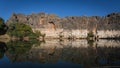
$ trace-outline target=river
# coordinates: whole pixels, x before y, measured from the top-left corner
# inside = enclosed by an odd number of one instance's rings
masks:
[[[37,41],[26,41],[28,42],[24,41],[11,41],[6,43],[2,42],[0,42],[0,68],[103,68],[116,67],[120,67],[120,40],[108,40],[102,39],[95,41],[89,41],[84,39],[82,40],[53,40]]]

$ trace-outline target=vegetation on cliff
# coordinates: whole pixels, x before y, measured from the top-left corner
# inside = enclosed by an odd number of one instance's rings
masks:
[[[22,23],[14,22],[16,23],[11,23],[9,26],[9,28],[7,32],[7,34],[11,36],[12,37],[23,39],[26,37],[29,38],[33,38],[31,39],[36,38],[37,38],[42,35],[41,34],[39,31],[39,33],[35,33],[33,32],[31,27],[29,25]]]
[[[39,39],[41,37],[45,37],[45,34],[43,34],[39,31],[37,31],[33,32],[32,27],[31,29],[30,25],[28,25],[22,22],[13,22],[8,25],[7,26],[4,22],[4,19],[0,18],[0,34],[1,36],[6,34],[10,36],[12,38],[10,39],[23,40],[35,39]],[[3,36],[2,38],[4,38]]]
[[[4,21],[0,16],[0,35],[1,35],[5,34],[7,30],[7,26],[5,25]]]
[[[94,35],[92,31],[90,31],[87,36],[89,37],[87,38],[94,37]]]
[[[10,36],[22,37],[29,36],[32,32],[33,34],[31,27],[22,23],[11,23],[7,32],[7,34],[11,35]]]

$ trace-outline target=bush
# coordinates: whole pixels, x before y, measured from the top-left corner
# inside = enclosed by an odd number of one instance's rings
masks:
[[[91,37],[94,37],[94,35],[92,31],[90,31],[87,36],[89,37],[87,38]]]
[[[92,46],[95,41],[94,40],[94,35],[92,31],[91,30],[88,34],[87,39],[89,45]]]
[[[30,26],[23,23],[11,23],[9,26],[9,28],[7,32],[7,34],[11,36],[22,37],[29,36],[33,34],[34,34]]]
[[[36,30],[35,33],[37,37],[37,38],[41,36],[43,39],[45,36],[45,34],[42,34],[40,31]]]
[[[35,33],[37,37],[42,36],[41,32],[37,30],[36,29]]]
[[[1,35],[5,34],[7,30],[7,26],[5,24],[3,19],[1,17],[0,20],[0,35]]]
[[[4,25],[4,21],[1,17],[0,19],[0,29],[2,29]]]
[[[44,38],[45,36],[45,34],[41,34],[41,32],[39,31],[35,31],[35,33],[33,32],[31,27],[28,25],[27,24],[14,22],[15,23],[11,23],[9,26],[9,30],[8,28],[7,34],[11,36],[12,38],[12,36],[19,37],[21,39],[23,39],[23,37],[29,37],[31,39],[35,39],[40,37],[40,36]]]

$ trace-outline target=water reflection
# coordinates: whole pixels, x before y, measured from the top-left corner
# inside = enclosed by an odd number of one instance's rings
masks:
[[[49,64],[53,64],[57,65],[57,63],[59,63],[63,65],[67,65],[61,63],[67,63],[69,67],[69,65],[73,65],[79,67],[94,67],[115,66],[119,66],[120,64],[120,41],[118,40],[102,40],[91,42],[92,41],[82,40],[75,40],[77,41],[65,40],[60,41],[58,40],[47,40],[43,42],[42,40],[41,42],[35,41],[25,42],[19,41],[4,43],[0,42],[0,58],[2,59],[4,55],[5,54],[12,63],[12,64],[17,63],[33,62],[32,63],[34,66],[35,64],[33,63],[45,64],[45,65]]]
[[[0,43],[0,59],[2,59],[4,55],[4,54],[7,50],[7,47],[5,43],[1,42]]]

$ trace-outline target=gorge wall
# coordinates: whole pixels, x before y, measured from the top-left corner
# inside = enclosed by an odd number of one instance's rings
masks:
[[[120,15],[119,11],[118,13],[112,13],[105,16],[70,16],[62,18],[61,18],[58,16],[54,14],[45,14],[44,12],[40,12],[42,13],[34,14],[34,13],[30,15],[18,14],[13,13],[9,20],[7,21],[7,25],[11,24],[9,23],[18,22],[27,24],[31,26],[33,30],[34,31],[38,30],[42,32],[40,33],[46,34],[45,38],[86,38],[88,34],[88,33],[92,31],[94,35],[100,38],[117,38],[115,37],[119,38],[120,36]]]

